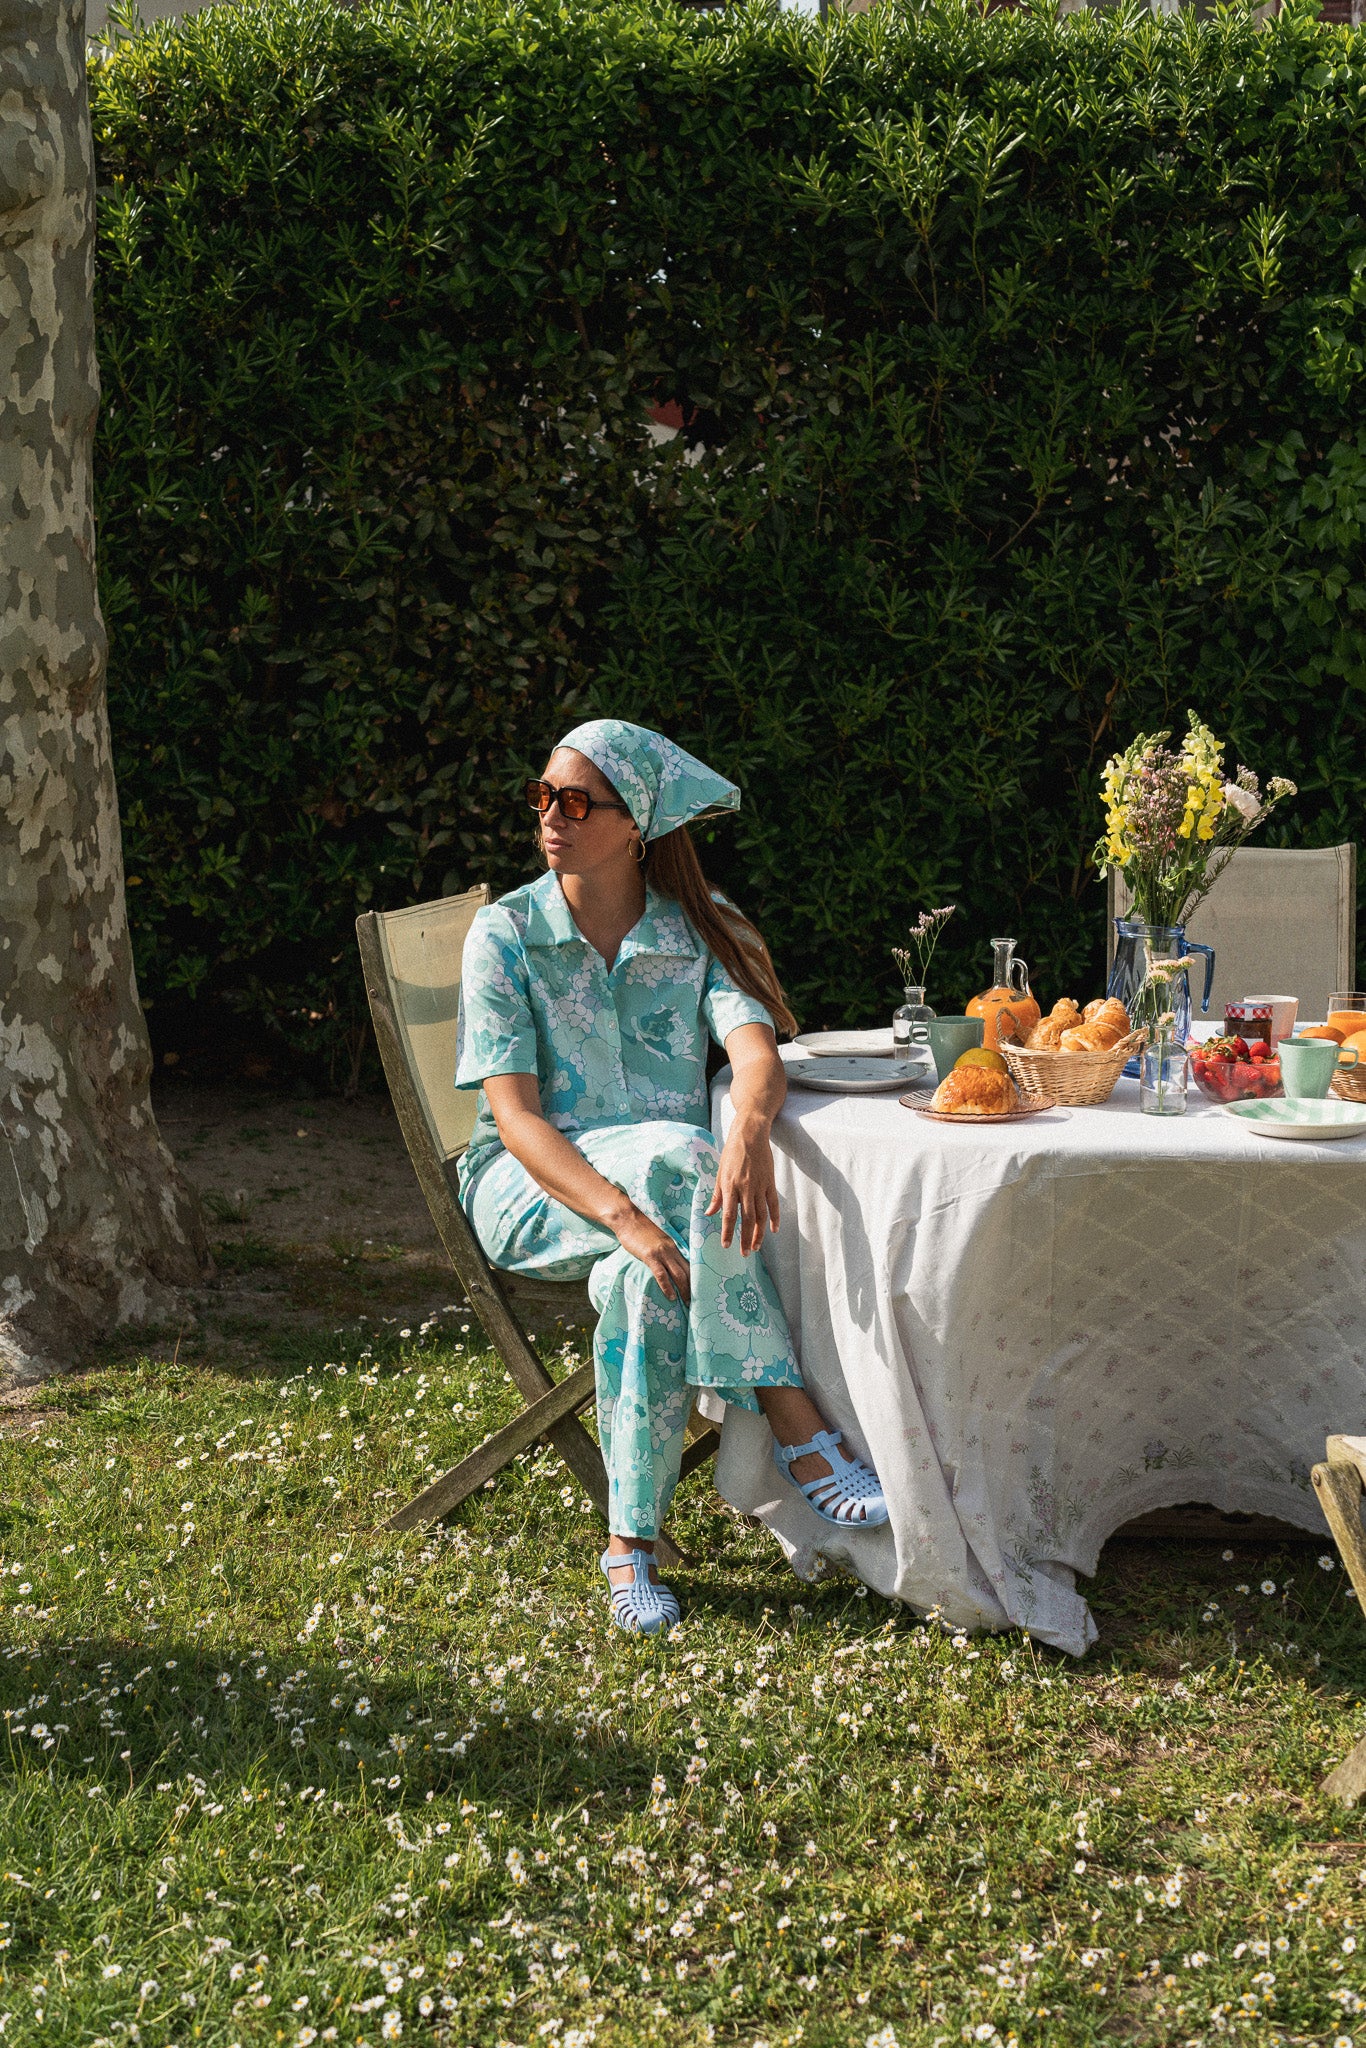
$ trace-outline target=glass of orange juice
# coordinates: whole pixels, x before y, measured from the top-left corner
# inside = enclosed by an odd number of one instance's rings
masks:
[[[1331,995],[1326,1022],[1329,1027],[1340,1031],[1345,1039],[1357,1033],[1366,1032],[1366,992],[1338,992]]]

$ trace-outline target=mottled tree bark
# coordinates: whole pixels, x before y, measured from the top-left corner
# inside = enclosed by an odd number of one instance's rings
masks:
[[[85,65],[85,0],[0,0],[0,1140],[0,1377],[26,1379],[72,1364],[89,1341],[118,1323],[160,1317],[176,1307],[174,1290],[198,1278],[206,1255],[197,1209],[160,1139],[149,1103],[150,1050],[137,996],[126,921],[120,835],[104,686],[106,643],[96,590],[90,462],[98,392],[93,330],[94,172]]]

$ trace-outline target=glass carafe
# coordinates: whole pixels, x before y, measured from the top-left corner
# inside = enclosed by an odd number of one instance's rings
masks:
[[[1012,938],[993,938],[993,977],[991,986],[968,1002],[966,1015],[983,1019],[983,1045],[996,1050],[998,1021],[1003,1011],[1009,1011],[1014,1019],[1016,1040],[1022,1044],[1039,1021],[1040,1009],[1030,990],[1027,964],[1015,954],[1016,941]]]

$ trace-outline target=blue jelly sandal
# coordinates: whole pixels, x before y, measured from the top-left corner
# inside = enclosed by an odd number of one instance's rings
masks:
[[[774,1461],[782,1475],[794,1489],[800,1492],[821,1520],[843,1527],[869,1528],[886,1523],[890,1516],[877,1474],[859,1458],[851,1462],[836,1454],[843,1439],[839,1430],[819,1430],[809,1442],[791,1447],[774,1442]],[[805,1483],[796,1481],[790,1469],[795,1462],[811,1454],[821,1454],[832,1468],[828,1475]]]
[[[650,1581],[649,1570],[655,1561],[651,1552],[636,1547],[628,1553],[614,1554],[605,1550],[599,1563],[606,1576],[614,1569],[630,1565],[634,1568],[631,1583],[616,1585],[608,1578],[613,1618],[616,1626],[628,1632],[651,1634],[668,1631],[681,1620],[681,1611],[676,1596],[666,1585]]]

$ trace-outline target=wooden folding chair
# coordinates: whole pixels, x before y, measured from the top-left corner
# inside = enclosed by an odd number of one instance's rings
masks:
[[[1362,1522],[1362,1501],[1366,1480],[1366,1436],[1330,1435],[1326,1443],[1326,1462],[1313,1466],[1312,1481],[1362,1611],[1366,1614],[1366,1531]],[[1366,1794],[1366,1737],[1362,1738],[1324,1780],[1321,1791],[1349,1806],[1359,1803]]]
[[[595,1320],[584,1282],[538,1281],[491,1268],[458,1201],[457,1163],[472,1134],[478,1099],[473,1091],[456,1091],[457,1025],[462,948],[475,914],[489,899],[486,885],[464,894],[387,913],[366,913],[357,919],[357,935],[376,1039],[402,1134],[437,1231],[475,1314],[527,1404],[524,1411],[390,1517],[385,1527],[403,1529],[441,1519],[540,1438],[552,1445],[606,1520],[607,1482],[599,1448],[576,1418],[594,1396],[594,1368],[585,1365],[557,1384],[542,1360],[517,1307],[548,1309],[589,1327]],[[684,1476],[714,1454],[720,1433],[708,1426],[695,1433],[682,1459]],[[661,1533],[656,1552],[666,1565],[680,1561],[676,1547]]]

